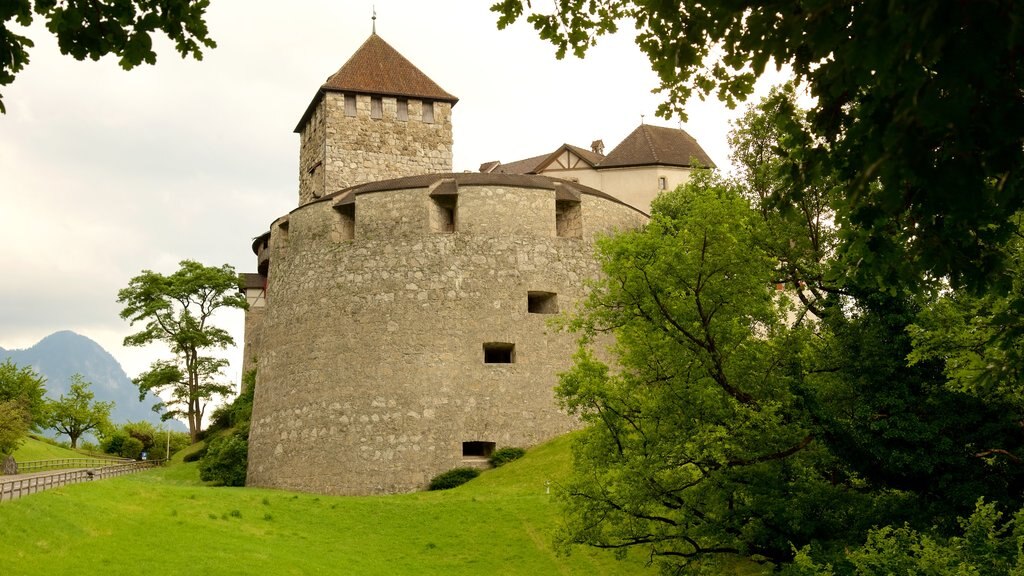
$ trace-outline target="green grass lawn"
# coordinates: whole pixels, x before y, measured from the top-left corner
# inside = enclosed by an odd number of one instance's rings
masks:
[[[530,451],[524,459],[485,473],[459,489],[381,497],[331,497],[263,489],[207,487],[199,483],[196,464],[180,464],[144,473],[53,490],[0,504],[0,552],[4,575],[84,573],[123,574],[266,574],[439,575],[656,574],[639,560],[616,561],[610,554],[579,548],[568,556],[555,554],[551,538],[559,522],[558,505],[545,492],[545,481],[562,479],[569,469],[569,438],[564,437]]]
[[[51,444],[29,437],[24,442],[13,454],[16,461],[20,462],[38,460],[60,459],[71,458],[86,458],[90,456],[65,448]]]

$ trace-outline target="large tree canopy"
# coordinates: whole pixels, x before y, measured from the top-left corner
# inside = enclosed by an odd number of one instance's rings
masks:
[[[835,171],[801,169],[814,140],[798,137],[806,115],[796,107],[792,87],[785,87],[750,109],[730,135],[739,176],[730,180],[711,174],[697,175],[685,188],[660,195],[652,205],[652,218],[646,228],[599,242],[603,275],[568,325],[582,333],[582,349],[557,391],[564,405],[588,424],[574,447],[575,475],[561,493],[567,505],[564,541],[620,550],[641,548],[670,574],[729,574],[739,562],[747,573],[808,569],[803,574],[852,574],[895,529],[917,538],[953,543],[980,499],[1011,511],[1024,504],[1024,408],[1019,391],[1020,239],[1002,244],[1014,282],[1009,293],[989,289],[982,297],[962,290],[912,290],[896,285],[882,292],[849,251],[836,250],[844,239],[835,233],[836,205],[845,202]],[[614,333],[615,344],[606,355],[592,335]]]
[[[154,64],[156,60],[152,37],[153,32],[163,32],[175,45],[176,50],[184,57],[202,58],[202,47],[213,48],[217,45],[209,36],[204,18],[210,0],[111,0],[104,2],[93,0],[4,0],[0,5],[0,87],[10,84],[29,61],[28,49],[34,45],[31,39],[10,29],[12,23],[28,27],[36,17],[45,19],[47,30],[56,36],[61,53],[82,60],[86,58],[97,60],[108,53],[118,56],[120,65],[127,71],[142,63]],[[6,111],[0,96],[0,114]]]
[[[214,396],[232,392],[235,388],[218,380],[227,361],[204,353],[234,345],[234,340],[227,331],[213,324],[213,316],[218,310],[248,307],[245,298],[239,291],[239,277],[231,266],[208,267],[194,261],[181,261],[179,270],[168,276],[148,270],[131,279],[129,286],[119,291],[118,302],[124,305],[120,315],[133,324],[144,323],[144,329],[124,339],[125,346],[143,346],[155,342],[162,342],[168,345],[174,355],[173,359],[155,361],[149,370],[133,380],[140,390],[140,399],[150,392],[166,392],[172,397],[170,404],[175,408],[164,413],[164,419],[181,415],[187,418],[193,442],[197,440],[207,402]]]
[[[493,6],[502,28],[526,14],[541,36],[556,44],[559,58],[570,50],[580,57],[604,34],[614,31],[623,20],[635,21],[637,44],[649,57],[667,99],[659,113],[685,115],[684,106],[690,95],[714,95],[731,104],[750,96],[755,79],[770,65],[788,65],[817,101],[808,124],[815,141],[813,152],[800,160],[805,165],[826,164],[844,184],[845,201],[835,204],[850,262],[885,287],[918,282],[922,273],[974,286],[1006,281],[1001,245],[1013,231],[1008,219],[1024,205],[1024,4],[1011,0],[989,0],[944,2],[817,0],[749,2],[622,0],[557,0],[551,13],[531,12],[530,0],[502,0]]]

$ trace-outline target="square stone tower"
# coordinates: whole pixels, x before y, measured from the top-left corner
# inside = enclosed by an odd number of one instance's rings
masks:
[[[452,134],[451,111],[458,99],[441,88],[374,32],[345,64],[320,87],[294,130],[300,135],[299,182],[299,206],[325,195],[352,186],[368,182],[429,173],[452,172]]]

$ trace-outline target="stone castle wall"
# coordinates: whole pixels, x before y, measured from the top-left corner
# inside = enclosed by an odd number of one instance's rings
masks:
[[[371,96],[356,95],[356,116],[346,116],[344,93],[325,92],[301,131],[299,171],[300,181],[299,206],[327,194],[362,183],[421,174],[452,172],[452,136],[451,103],[433,101],[433,122],[425,122],[423,118],[423,100],[407,99],[407,119],[398,119],[398,100],[394,97],[382,97],[382,118],[371,118]]]
[[[494,442],[496,446],[530,446],[572,429],[577,423],[557,408],[553,393],[557,372],[568,369],[576,339],[549,326],[552,314],[528,312],[528,292],[555,293],[558,310],[570,310],[584,295],[585,281],[598,273],[592,242],[595,235],[640,226],[646,218],[631,208],[599,196],[583,194],[578,205],[583,234],[575,238],[556,237],[554,189],[508,185],[462,185],[455,200],[455,233],[437,232],[437,200],[427,187],[375,191],[356,195],[354,238],[342,233],[352,206],[334,208],[332,199],[305,205],[287,216],[287,225],[272,228],[268,302],[257,349],[259,368],[250,441],[249,485],[338,494],[378,494],[422,489],[435,474],[464,464],[463,442]],[[513,363],[484,363],[485,343],[514,343]]]

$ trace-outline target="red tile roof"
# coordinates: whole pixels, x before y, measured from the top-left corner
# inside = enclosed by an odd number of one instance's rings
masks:
[[[453,106],[458,102],[458,98],[444,90],[384,40],[375,34],[371,34],[341,68],[327,79],[313,99],[296,127],[295,132],[300,132],[323,94],[330,91],[356,94],[405,97],[433,101],[450,102]]]
[[[396,50],[376,34],[372,34],[337,72],[327,79],[322,89],[326,91],[336,91],[352,93],[409,97],[421,99],[448,102],[454,105],[459,99],[444,90]]]
[[[651,165],[664,165],[686,167],[695,165],[708,168],[715,168],[714,163],[693,137],[681,129],[662,127],[642,124],[629,135],[598,164],[597,169]]]

